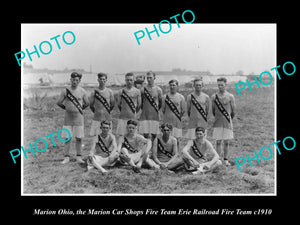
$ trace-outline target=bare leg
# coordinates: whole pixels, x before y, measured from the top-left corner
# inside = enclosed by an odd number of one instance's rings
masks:
[[[80,138],[76,138],[76,142],[75,146],[76,148],[76,153],[77,157],[76,155],[76,159],[79,163],[83,163],[85,162],[81,159],[82,143],[82,139]]]
[[[221,156],[221,145],[222,147],[221,143],[222,145],[222,140],[217,140],[216,143],[216,150],[219,156]]]
[[[229,140],[224,140],[224,159],[228,159],[229,147]]]
[[[64,160],[60,163],[64,164],[69,162],[70,156],[69,151],[70,153],[71,143],[71,139],[67,142],[65,142],[64,149]]]
[[[170,170],[175,170],[180,166],[184,164],[184,162],[181,156],[179,155],[175,155],[167,164],[167,169]]]

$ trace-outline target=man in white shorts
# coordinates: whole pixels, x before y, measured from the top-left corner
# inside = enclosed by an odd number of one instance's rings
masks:
[[[167,94],[163,96],[162,106],[163,120],[165,122],[172,125],[173,129],[171,135],[178,139],[182,137],[182,121],[184,114],[185,116],[186,106],[184,96],[179,93],[178,92],[178,81],[173,79],[169,81],[169,88],[170,92]]]
[[[189,140],[187,144],[182,150],[182,158],[185,163],[186,167],[190,170],[195,170],[192,174],[197,174],[207,172],[218,166],[222,164],[220,160],[219,161],[219,156],[215,149],[214,149],[212,144],[206,139],[206,132],[205,128],[199,127],[198,126],[195,130],[195,136],[196,138],[192,140]],[[209,162],[208,157],[212,155],[212,159]]]
[[[229,140],[234,139],[233,131],[233,127],[232,120],[235,114],[235,108],[236,108],[234,96],[230,93],[226,91],[226,85],[227,79],[222,77],[217,79],[218,92],[212,95],[212,112],[215,118],[213,126],[213,133],[212,138],[216,140],[216,149],[219,156],[221,152],[221,144],[223,140],[224,162],[227,167],[231,165],[228,160],[229,144]]]
[[[152,168],[159,168],[159,166],[154,163],[149,157],[149,155],[151,147],[151,140],[147,139],[141,135],[136,133],[137,127],[137,122],[133,120],[128,120],[127,125],[127,130],[126,134],[119,139],[118,150],[120,161],[124,163],[128,163],[132,168],[134,172],[139,173],[142,165],[144,163],[148,166]]]
[[[81,80],[82,75],[74,71],[71,75],[71,86],[63,90],[60,95],[59,99],[57,103],[58,106],[65,110],[64,124],[63,128],[65,128],[69,130],[71,134],[71,139],[65,143],[64,154],[65,157],[61,164],[69,163],[70,153],[69,155],[71,145],[71,141],[74,136],[76,140],[76,158],[79,163],[84,163],[81,157],[82,143],[82,139],[84,136],[84,121],[83,110],[89,106],[89,102],[88,97],[86,92],[83,88],[78,86]],[[67,139],[68,137],[67,132],[63,132],[61,136],[62,138]]]
[[[119,157],[119,155],[117,151],[117,145],[115,137],[110,131],[111,127],[111,122],[106,120],[105,122],[105,120],[101,122],[101,133],[94,137],[92,146],[87,161],[87,166],[88,170],[92,169],[94,167],[98,169],[103,173],[107,173],[107,170],[102,167],[110,167],[114,165],[117,161]]]
[[[158,133],[159,135],[159,111],[161,107],[162,101],[162,92],[161,88],[154,84],[154,81],[156,76],[154,72],[150,71],[146,73],[147,85],[141,88],[142,104],[141,106],[142,112],[140,116],[139,133],[144,135],[144,137],[145,137],[152,140],[152,142]]]
[[[190,139],[194,139],[195,137],[195,128],[198,127],[202,127],[206,129],[207,129],[208,125],[209,100],[209,96],[206,94],[202,92],[203,83],[202,79],[195,79],[194,82],[194,87],[195,91],[187,96],[187,113],[189,118],[188,129],[187,134],[186,132],[185,138]]]
[[[99,87],[94,89],[95,90],[91,93],[90,100],[90,107],[94,115],[91,126],[90,131],[90,136],[94,137],[95,136],[100,133],[100,122],[104,120],[112,121],[112,119],[111,112],[114,107],[114,95],[112,90],[106,87],[107,78],[107,74],[103,73],[98,73],[98,79]]]
[[[127,121],[132,119],[135,120],[136,118],[137,113],[140,109],[141,101],[141,94],[140,90],[134,87],[134,74],[132,73],[126,73],[125,78],[126,86],[118,92],[117,97],[118,103],[118,107],[120,111],[120,113],[119,118],[117,122],[116,134],[121,136],[126,134],[127,132]]]

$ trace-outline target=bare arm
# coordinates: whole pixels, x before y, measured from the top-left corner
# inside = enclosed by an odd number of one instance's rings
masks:
[[[213,158],[212,160],[207,163],[209,164],[207,164],[209,168],[215,163],[219,160],[219,156],[215,149],[213,147],[211,143],[209,141],[208,146],[208,151],[213,154]]]
[[[232,95],[230,98],[231,113],[231,118],[233,119],[235,115],[235,111],[236,107],[235,100],[234,96]]]
[[[187,113],[188,117],[190,117],[191,109],[191,95],[188,95],[187,98],[186,107],[187,105]]]
[[[124,139],[123,135],[122,137],[119,138],[117,148],[117,152],[120,153],[121,151],[122,146]]]
[[[181,117],[184,117],[186,114],[186,103],[184,98],[183,95],[180,103],[181,111]]]
[[[114,152],[118,152],[118,148],[115,136],[112,136],[112,140],[113,138],[112,143],[112,147],[113,149],[111,153],[112,155]]]
[[[205,104],[205,109],[208,116],[209,113],[209,106],[210,104],[209,97],[207,96]]]
[[[91,144],[90,154],[88,155],[93,156],[95,153],[95,148],[97,141],[97,137],[96,135],[93,139],[92,146]]]
[[[214,117],[215,115],[215,108],[214,99],[214,95],[213,95],[211,100],[212,108],[212,113]]]
[[[162,98],[163,96],[162,91],[159,87],[158,92],[158,109],[161,109],[162,105]]]
[[[88,107],[89,105],[89,101],[87,93],[85,92],[83,96],[83,104],[82,109],[84,109]]]
[[[113,91],[111,91],[110,100],[110,111],[112,111],[114,107],[115,103],[115,99],[114,96]]]
[[[142,91],[138,90],[137,101],[136,112],[138,112],[141,108],[142,99],[141,98],[141,92]]]
[[[190,160],[192,161],[194,165],[199,165],[199,163],[191,156],[190,155],[188,152],[188,151],[191,147],[193,145],[193,141],[191,140],[189,141],[188,141],[187,145],[182,149],[182,153]]]
[[[152,151],[152,157],[155,163],[159,165],[162,164],[158,159],[157,156],[157,138],[155,138],[154,142],[153,140]]]
[[[57,102],[57,104],[60,108],[65,109],[65,105],[63,104],[65,97],[65,93],[66,92],[62,91]]]
[[[92,92],[90,96],[90,108],[93,113],[95,112],[94,102],[95,102],[94,92]]]

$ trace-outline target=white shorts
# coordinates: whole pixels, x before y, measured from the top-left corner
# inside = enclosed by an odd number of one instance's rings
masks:
[[[88,167],[89,166],[94,166],[94,163],[96,163],[100,165],[101,166],[105,166],[109,167],[114,166],[117,161],[118,157],[118,155],[116,155],[113,157],[105,157],[105,158],[98,155],[94,155],[93,157],[93,161],[87,160]]]
[[[117,135],[121,135],[124,136],[127,132],[127,121],[129,120],[118,119],[117,124],[116,133]]]
[[[221,127],[217,127],[213,129],[213,131],[212,138],[216,140],[227,140],[232,139],[234,138],[233,131],[233,130]]]
[[[171,134],[173,136],[176,138],[181,138],[182,136],[182,129],[174,127],[173,128]]]
[[[95,136],[99,134],[100,132],[100,121],[98,121],[92,120],[90,131],[89,135],[91,136]]]
[[[146,120],[138,122],[140,123],[139,128],[139,133],[142,134],[160,134],[159,123],[159,121],[151,120]]]
[[[186,134],[184,136],[185,139],[187,139],[191,140],[196,138],[195,135],[195,128],[192,128],[188,129]]]
[[[71,135],[71,137],[82,138],[84,137],[84,126],[76,126],[64,125],[63,128],[68,129]],[[62,131],[60,134],[61,138],[64,139],[68,139],[69,137],[69,135],[67,131]]]

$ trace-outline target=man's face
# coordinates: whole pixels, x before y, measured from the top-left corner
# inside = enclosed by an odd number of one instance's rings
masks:
[[[131,124],[127,125],[127,130],[129,134],[134,134],[137,128],[135,125]]]
[[[75,77],[70,79],[71,83],[72,88],[73,87],[77,87],[80,82],[80,78],[79,77]]]
[[[177,85],[175,82],[173,82],[169,84],[169,88],[171,93],[176,93],[177,91],[178,86]]]
[[[196,130],[195,135],[196,138],[200,138],[204,137],[205,133],[204,131],[200,130],[201,131],[197,131]]]
[[[155,79],[153,74],[151,73],[152,74],[148,74],[147,77],[147,81],[149,85],[152,85],[153,84]]]
[[[100,128],[101,128],[103,134],[106,135],[107,135],[110,129],[110,126],[106,124],[102,124]]]
[[[105,86],[107,80],[105,76],[100,76],[102,77],[98,78],[99,85],[101,86]]]
[[[163,136],[169,136],[171,131],[168,127],[164,127],[162,130]]]
[[[218,81],[217,84],[220,92],[221,91],[225,91],[226,83],[223,81]]]
[[[202,90],[203,82],[201,81],[196,81],[194,85],[195,90],[197,91],[201,91]]]
[[[132,76],[126,76],[125,78],[126,86],[128,87],[132,87],[134,83],[134,77]]]

